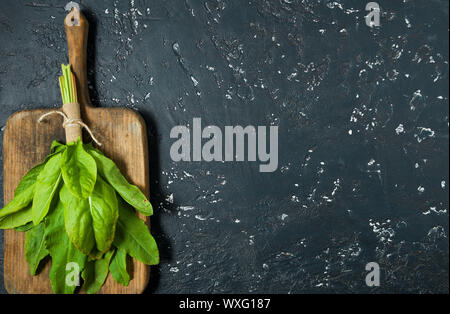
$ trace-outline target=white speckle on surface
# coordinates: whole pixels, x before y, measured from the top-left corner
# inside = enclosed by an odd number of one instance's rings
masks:
[[[419,186],[417,190],[421,193],[423,193],[425,190],[426,189],[422,186]]]
[[[384,243],[388,243],[394,241],[391,239],[395,236],[395,232],[390,225],[390,220],[388,219],[384,222],[375,222],[374,223],[372,219],[369,219],[369,224],[372,228],[372,230],[376,235],[380,242]]]
[[[190,78],[194,85],[196,87],[199,83],[197,79],[191,75]]]
[[[288,215],[283,213],[281,216],[281,220],[284,221],[288,216]]]
[[[269,268],[269,266],[265,263],[264,262],[262,266],[264,270],[268,270]]]
[[[413,93],[413,97],[411,99],[409,103],[410,107],[411,112],[412,111],[415,111],[416,108],[414,104],[417,99],[423,97],[422,93],[421,95],[421,90],[419,89],[417,90]]]
[[[179,209],[183,211],[190,211],[194,209],[194,206],[179,206]]]
[[[291,197],[291,201],[294,202],[298,203],[299,201],[300,203],[299,197],[295,195],[292,195]]]
[[[242,222],[238,219],[235,219],[234,221],[235,223],[239,223]]]
[[[194,216],[197,220],[204,221],[208,219],[205,217],[203,217],[199,215],[196,215]]]
[[[174,42],[172,46],[173,50],[178,54],[180,53],[180,48],[178,42]]]
[[[191,174],[185,171],[183,171],[183,172],[186,177],[190,177],[193,178],[195,177]]]
[[[348,134],[351,135],[352,135],[353,131],[350,129],[349,131],[348,129]]]
[[[447,238],[447,236],[445,230],[442,226],[436,226],[432,228],[431,228],[428,233],[427,236],[430,237],[437,239],[440,238]]]
[[[415,167],[416,169],[419,168],[419,164],[417,163],[415,163]]]
[[[340,187],[340,180],[339,178],[337,179],[332,183],[334,184],[334,188],[331,194],[333,196],[334,196]]]
[[[399,124],[395,130],[396,134],[398,135],[402,133],[404,133],[404,128],[403,124]]]
[[[250,235],[249,238],[249,245],[253,245],[254,243],[254,235]]]
[[[423,211],[423,215],[428,215],[432,213],[432,212],[438,215],[442,215],[447,213],[447,210],[445,209],[441,210],[437,210],[435,206],[431,206],[428,211],[424,212]]]
[[[291,80],[295,78],[298,74],[297,72],[294,72],[290,74],[287,78],[289,80]]]
[[[174,198],[173,197],[173,193],[171,193],[171,194],[167,196],[166,201],[172,204],[173,204]]]
[[[343,5],[337,1],[333,1],[335,2],[329,2],[326,4],[328,8],[333,9],[337,7],[338,8],[341,10],[343,10]]]
[[[290,168],[289,166],[290,166],[290,162],[289,165],[285,165],[281,166],[280,168],[280,172],[283,173],[287,172]]]
[[[371,159],[370,160],[368,163],[369,166],[373,165],[375,162],[375,161],[373,158]]]
[[[444,180],[442,180],[441,183],[441,188],[444,189],[445,189],[446,185],[446,181]]]
[[[412,27],[410,22],[408,18],[405,17],[404,19],[407,26],[407,28],[411,28]]]
[[[420,143],[425,140],[429,138],[433,138],[435,135],[435,130],[434,132],[431,128],[421,127],[417,127],[417,129],[419,132],[414,134],[414,136],[417,140],[418,143]]]
[[[109,8],[105,9],[104,13],[105,11],[105,14],[109,14],[109,9],[107,9]]]
[[[172,267],[168,270],[171,272],[175,273],[179,272],[179,271],[178,267]]]

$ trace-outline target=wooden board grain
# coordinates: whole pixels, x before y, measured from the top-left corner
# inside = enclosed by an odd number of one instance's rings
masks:
[[[137,186],[149,197],[148,153],[146,125],[142,117],[135,111],[125,108],[95,108],[91,105],[87,88],[86,59],[88,23],[84,16],[80,13],[78,26],[68,26],[67,19],[73,19],[74,9],[66,18],[65,23],[69,52],[69,61],[76,79],[81,117],[102,144],[101,149],[105,155],[114,160],[127,180]],[[5,128],[3,143],[4,167],[4,203],[7,204],[13,197],[14,191],[24,174],[36,164],[42,161],[49,152],[51,143],[54,139],[65,143],[65,133],[62,127],[62,118],[58,115],[51,116],[38,124],[38,120],[41,115],[55,109],[37,109],[16,112],[8,120]],[[47,260],[37,276],[31,276],[24,252],[25,233],[5,229],[4,238],[4,273],[5,287],[9,293],[52,293],[50,282],[48,277],[51,261]],[[149,277],[149,267],[133,259],[130,269],[132,279],[127,287],[122,286],[114,281],[110,275],[99,293],[141,293],[146,287]],[[88,134],[84,132],[83,139],[86,143],[89,139]],[[149,224],[149,220],[142,216],[138,216]]]

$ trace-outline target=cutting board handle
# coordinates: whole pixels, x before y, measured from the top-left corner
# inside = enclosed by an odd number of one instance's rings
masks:
[[[78,8],[74,7],[67,15],[64,21],[68,46],[69,58],[69,62],[71,65],[72,71],[76,79],[78,101],[80,105],[81,112],[84,112],[86,107],[91,107],[92,105],[89,96],[87,77],[87,52],[88,34],[89,24],[86,18]]]

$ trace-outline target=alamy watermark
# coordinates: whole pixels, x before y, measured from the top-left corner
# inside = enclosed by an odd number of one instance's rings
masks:
[[[381,286],[380,285],[380,267],[378,263],[374,262],[368,262],[365,268],[367,272],[368,270],[369,272],[366,276],[365,281],[367,286],[372,287],[376,286],[377,287]]]
[[[371,28],[380,26],[380,7],[378,3],[376,2],[370,2],[366,4],[365,10],[370,12],[365,16],[365,21],[367,26],[371,27]]]
[[[220,127],[210,125],[202,129],[201,118],[193,118],[192,130],[183,125],[174,126],[170,132],[170,138],[177,139],[171,146],[170,151],[171,159],[176,162],[181,161],[217,161],[221,162],[242,161],[253,161],[257,161],[257,156],[260,163],[259,168],[259,172],[274,172],[278,167],[278,126],[269,126],[269,135],[267,140],[267,126],[259,126],[255,127],[251,125],[245,127],[239,126],[224,126],[224,136]],[[246,157],[245,154],[245,144],[248,144]]]
[[[70,262],[66,264],[66,271],[67,273],[65,278],[65,282],[67,286],[71,287],[80,285],[80,267],[78,263],[74,262]]]

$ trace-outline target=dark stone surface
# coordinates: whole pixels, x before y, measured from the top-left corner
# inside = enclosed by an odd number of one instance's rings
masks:
[[[138,110],[148,123],[151,181],[151,200],[156,210],[151,226],[162,254],[160,267],[154,269],[148,292],[165,293],[225,293],[386,292],[448,292],[449,243],[448,188],[449,183],[448,116],[448,1],[378,1],[382,9],[381,27],[373,30],[364,24],[365,1],[335,1],[264,0],[260,1],[142,1],[89,1],[81,2],[90,22],[89,73],[92,101],[99,106],[126,106]],[[61,63],[67,60],[62,1],[1,0],[0,8],[0,126],[14,112],[22,109],[59,106],[60,99],[57,81]],[[248,125],[279,125],[279,167],[275,173],[260,173],[256,162],[173,162],[170,158],[170,131],[173,126],[191,124],[194,117],[201,117],[203,125]],[[365,285],[365,265],[372,261],[379,263],[382,275],[380,287],[370,288]],[[1,277],[0,291],[5,293]]]

